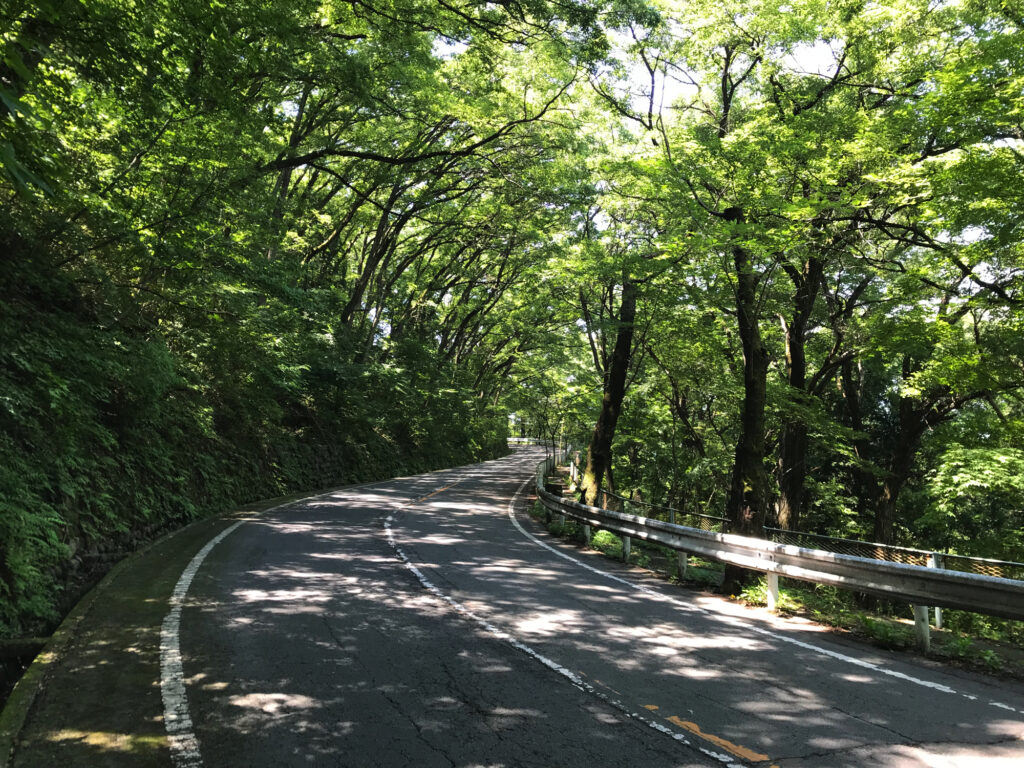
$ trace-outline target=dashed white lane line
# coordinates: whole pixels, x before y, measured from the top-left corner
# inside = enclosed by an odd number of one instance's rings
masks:
[[[977,700],[976,696],[970,695],[943,684],[915,677],[865,660],[850,656],[756,626],[742,620],[730,617],[728,621],[733,626],[828,657],[926,688],[949,694],[957,695],[970,700]],[[618,583],[669,604],[682,611],[700,613],[719,619],[724,618],[704,608],[687,604],[644,585],[635,583],[592,566],[542,541],[524,528],[516,518],[514,504],[509,504],[508,515],[515,528],[534,543],[556,555],[608,580]],[[988,705],[1019,714],[1020,710],[1001,702],[989,701]],[[522,492],[522,486],[517,496]]]
[[[388,543],[401,561],[413,574],[426,590],[451,607],[454,611],[477,624],[489,634],[524,653],[539,663],[570,681],[573,686],[601,700],[627,716],[655,730],[712,758],[730,768],[746,768],[741,764],[736,763],[731,755],[715,752],[691,741],[684,735],[661,723],[632,710],[622,702],[597,689],[560,663],[540,653],[525,643],[476,614],[434,585],[410,559],[396,541],[392,527],[393,515],[388,515],[383,521]],[[524,489],[531,480],[527,480],[517,491],[509,505],[510,513]],[[447,486],[407,504],[403,508],[413,505],[453,486]]]
[[[160,682],[165,724],[175,768],[201,768],[203,763],[188,704],[180,646],[181,612],[190,586],[203,562],[215,546],[240,526],[245,520],[230,525],[210,540],[192,559],[181,574],[169,601],[170,609],[161,626],[160,659]],[[392,516],[388,516],[385,523],[389,544],[426,589],[460,613],[481,626],[489,633],[525,653],[567,679],[576,687],[604,701],[630,717],[682,743],[690,745],[721,762],[739,768],[728,755],[719,754],[692,744],[684,735],[629,709],[625,704],[595,689],[574,673],[473,613],[433,585],[396,544],[391,527]],[[508,507],[509,518],[521,534],[552,553],[602,577],[671,604],[680,610],[715,615],[706,609],[685,604],[654,590],[593,567],[547,544],[526,531],[515,517],[515,505],[529,483],[529,479],[519,488]],[[923,680],[865,661],[734,620],[733,625],[813,652],[946,693],[958,694],[970,700],[978,698],[943,685]],[[263,510],[261,514],[292,505],[334,495],[340,491],[332,491]],[[1020,710],[997,701],[989,701],[988,705],[1019,714]],[[388,481],[365,484],[344,489],[345,492],[409,478],[395,478]]]

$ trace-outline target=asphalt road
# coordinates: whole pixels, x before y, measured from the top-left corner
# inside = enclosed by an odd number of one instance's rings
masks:
[[[1024,689],[840,640],[811,625],[787,621],[665,583],[562,543],[537,530],[525,515],[526,482],[540,456],[529,448],[499,461],[349,489],[241,519],[237,527],[196,532],[172,549],[158,550],[147,567],[163,569],[124,586],[149,593],[119,607],[140,617],[130,630],[113,618],[91,617],[82,642],[53,673],[25,728],[13,765],[338,766],[780,766],[1024,766]],[[167,612],[176,580],[182,608]],[[201,546],[219,532],[225,537],[205,551]],[[79,693],[73,703],[60,690]]]

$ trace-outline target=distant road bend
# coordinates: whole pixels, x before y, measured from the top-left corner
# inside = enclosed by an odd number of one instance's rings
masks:
[[[224,766],[665,766],[1024,766],[1024,692],[1021,687],[871,649],[822,632],[814,625],[782,620],[661,581],[558,542],[535,528],[524,513],[529,481],[541,452],[527,447],[502,460],[342,490],[267,511],[209,532],[174,563],[174,578],[139,605],[158,604],[159,618],[134,633],[160,649],[160,665],[140,639],[135,674],[104,672],[120,690],[140,689],[129,714],[110,705],[62,704],[56,694],[40,696],[13,764]],[[54,671],[49,687],[88,686],[99,665],[80,660],[112,644],[93,630],[77,658]],[[114,734],[97,746],[95,733]]]

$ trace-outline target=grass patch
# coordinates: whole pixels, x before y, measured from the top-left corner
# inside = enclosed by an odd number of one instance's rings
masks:
[[[889,611],[870,611],[859,605],[855,594],[827,585],[817,585],[780,578],[779,612],[803,615],[821,624],[846,630],[879,647],[890,650],[913,649],[916,644],[909,606],[897,604],[890,607]],[[1015,677],[1024,677],[1024,645],[1021,641],[1020,622],[1005,621],[963,611],[943,611],[944,629],[933,629],[930,656],[981,671],[1002,673]],[[760,579],[740,594],[742,601],[752,605],[766,605],[766,585],[764,579]],[[963,627],[976,631],[963,631]]]
[[[622,559],[623,547],[622,539],[618,536],[608,531],[602,530],[597,530],[592,534],[591,541],[591,547],[600,551],[607,556],[620,560]]]

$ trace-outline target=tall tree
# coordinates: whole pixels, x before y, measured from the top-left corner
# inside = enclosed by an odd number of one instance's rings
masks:
[[[606,294],[608,301],[608,319],[614,334],[614,344],[609,355],[605,355],[602,361],[595,351],[595,363],[600,362],[602,374],[603,388],[600,411],[587,449],[586,464],[581,484],[581,490],[585,503],[595,506],[604,477],[611,471],[611,448],[625,395],[628,375],[633,354],[634,327],[636,319],[637,285],[629,275],[624,275],[619,288],[618,312],[613,312],[611,305],[616,287],[610,287]]]

